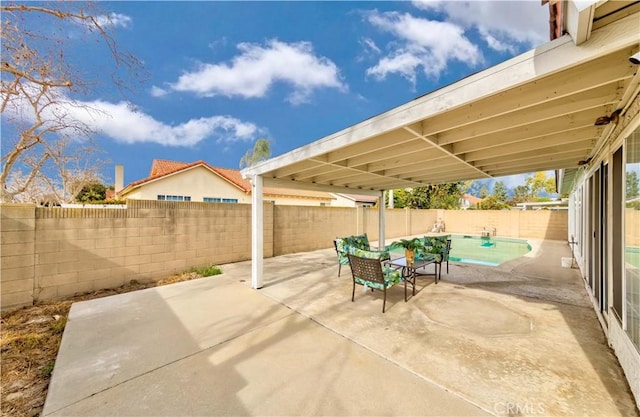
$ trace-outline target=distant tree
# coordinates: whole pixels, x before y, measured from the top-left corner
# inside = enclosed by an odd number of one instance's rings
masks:
[[[480,198],[484,199],[488,195],[488,191],[486,187],[486,186],[483,185],[480,191]]]
[[[507,202],[508,200],[508,193],[506,185],[501,181],[497,181],[494,185],[494,187],[493,196],[499,201],[503,202]]]
[[[429,202],[431,191],[429,186],[425,186],[421,187],[414,187],[408,195],[405,207],[420,209],[425,209],[429,208]]]
[[[633,171],[627,171],[626,174],[626,199],[630,199],[635,197],[640,194],[639,185],[639,180],[637,172]]]
[[[520,203],[529,201],[530,195],[530,190],[528,186],[529,185],[519,185],[514,188],[514,196],[512,200],[511,199],[512,204]]]
[[[394,189],[393,194],[394,208],[405,208],[408,204],[409,197],[411,193],[411,189]],[[385,193],[385,202],[388,206],[389,193]]]
[[[84,186],[76,196],[76,201],[80,203],[90,203],[94,202],[103,201],[106,199],[106,192],[107,188],[103,183],[99,181],[95,181]]]
[[[474,208],[478,210],[498,210],[507,209],[511,207],[504,201],[500,200],[500,198],[494,194],[488,196],[481,201],[476,204]]]
[[[459,182],[461,183],[460,188],[463,194],[466,193],[468,193],[472,187],[474,182],[473,180],[467,180]]]
[[[462,190],[465,185],[461,182],[457,183],[450,183],[431,185],[406,189],[394,189],[394,208],[402,208],[406,207],[420,209],[458,209],[460,206],[460,200],[463,194]]]
[[[79,159],[79,155],[86,155],[86,152],[80,151],[74,155],[59,147],[65,148],[69,144],[64,140],[58,140],[48,146],[55,150],[50,156],[55,163],[56,175],[45,175],[41,173],[34,175],[34,171],[23,173],[21,169],[13,169],[7,187],[11,192],[11,201],[18,202],[40,204],[45,203],[52,204],[71,203],[75,201],[77,195],[84,186],[91,183],[100,182],[99,169],[101,164],[97,164],[92,161],[83,161]]]
[[[0,33],[2,64],[0,68],[0,111],[4,122],[2,139],[0,181],[0,202],[28,200],[35,190],[68,182],[64,175],[75,172],[82,163],[92,158],[97,147],[85,144],[94,134],[89,126],[73,117],[72,111],[100,112],[100,111],[70,98],[72,93],[84,93],[99,80],[106,79],[122,93],[126,83],[117,71],[124,68],[127,74],[139,78],[140,63],[133,55],[122,53],[109,33],[111,18],[103,14],[98,14],[92,3],[72,2],[19,2],[2,2],[0,6],[2,21]],[[68,47],[76,39],[85,42],[96,38],[91,35],[97,33],[97,38],[111,53],[115,67],[111,75],[101,74],[94,77],[73,67]],[[50,193],[74,197],[68,191],[51,188]],[[68,31],[84,29],[81,37],[71,37]],[[78,139],[84,139],[83,145],[77,147]]]
[[[534,200],[538,199],[543,191],[545,191],[550,194],[555,192],[555,182],[554,178],[547,178],[546,173],[542,171],[541,172],[537,172],[532,176],[526,178],[525,181],[530,191],[530,197]]]
[[[271,149],[269,140],[261,138],[257,140],[252,149],[247,151],[241,159],[240,162],[240,168],[242,169],[247,167],[252,166],[261,161],[265,160],[269,158],[271,154]]]
[[[439,184],[431,186],[431,194],[429,200],[429,208],[434,209],[444,209],[451,210],[460,208],[461,199],[464,193],[463,190],[465,186],[465,182],[458,182],[452,183]]]

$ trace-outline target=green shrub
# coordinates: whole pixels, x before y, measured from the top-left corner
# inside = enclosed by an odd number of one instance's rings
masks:
[[[208,265],[199,267],[195,267],[191,268],[190,272],[193,272],[203,276],[204,277],[222,274],[222,270],[219,266],[211,264],[212,265]]]
[[[629,208],[636,210],[640,210],[640,201],[632,201],[626,203],[626,207]]]
[[[48,377],[53,371],[55,363],[54,361],[49,361],[44,367],[42,371],[43,376]]]
[[[62,334],[66,325],[67,321],[67,317],[60,317],[59,319],[52,322],[51,323],[51,328],[54,333],[58,334]]]

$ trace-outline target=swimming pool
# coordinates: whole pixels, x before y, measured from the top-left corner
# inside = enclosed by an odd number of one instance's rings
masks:
[[[451,235],[452,242],[450,256],[451,261],[484,265],[491,266],[497,266],[507,261],[520,257],[531,251],[531,247],[526,240],[505,238],[486,237],[463,235]]]

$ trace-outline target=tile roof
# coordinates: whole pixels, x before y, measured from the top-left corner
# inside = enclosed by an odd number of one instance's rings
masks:
[[[470,194],[466,194],[466,192],[463,197],[465,199],[471,204],[476,204],[482,201],[484,199],[480,198],[479,198]]]
[[[177,170],[189,164],[181,162],[167,160],[154,159],[151,168],[149,176],[152,177],[158,175],[169,173]]]
[[[120,193],[143,184],[163,177],[172,174],[202,165],[213,171],[213,167],[203,161],[198,161],[188,164],[179,162],[162,160],[154,160],[152,164],[151,175],[148,177],[131,183],[124,188]]]
[[[239,170],[237,170],[226,168],[212,167],[213,170],[221,176],[245,191],[245,192],[249,193],[251,190],[251,184],[249,180],[243,178]]]

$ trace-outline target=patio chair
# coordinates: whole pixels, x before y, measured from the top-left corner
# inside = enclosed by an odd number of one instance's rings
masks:
[[[443,254],[443,258],[442,262],[445,262],[446,260],[447,270],[447,275],[449,272],[449,258],[451,247],[452,240],[449,237],[446,242],[445,252]]]
[[[421,260],[432,260],[436,266],[437,282],[440,278],[442,266],[442,262],[446,262],[447,266],[447,275],[449,272],[449,254],[451,246],[451,240],[449,235],[443,236],[427,236],[422,239],[423,244],[420,248],[416,250],[416,259]]]
[[[403,278],[400,271],[391,268],[383,265],[378,257],[377,252],[361,251],[357,251],[358,255],[350,253],[347,254],[352,273],[353,284],[352,293],[352,302],[354,302],[356,284],[362,285],[366,288],[377,289],[383,291],[383,303],[382,312],[385,313],[386,305],[386,297],[387,289],[403,281]],[[405,303],[406,301],[406,282],[405,284]]]
[[[388,250],[376,251],[371,249],[366,232],[366,234],[350,236],[342,238],[336,238],[334,241],[334,247],[338,257],[339,268],[338,277],[341,273],[341,266],[349,264],[347,254],[352,249],[368,251],[376,253],[375,257],[376,257],[382,260],[390,259],[390,255]]]
[[[337,255],[338,257],[338,262],[339,266],[338,277],[340,277],[342,265],[346,265],[350,263],[349,262],[347,255],[346,257],[346,253],[342,252],[338,249],[338,241],[342,239],[337,238],[333,240],[334,247]]]

